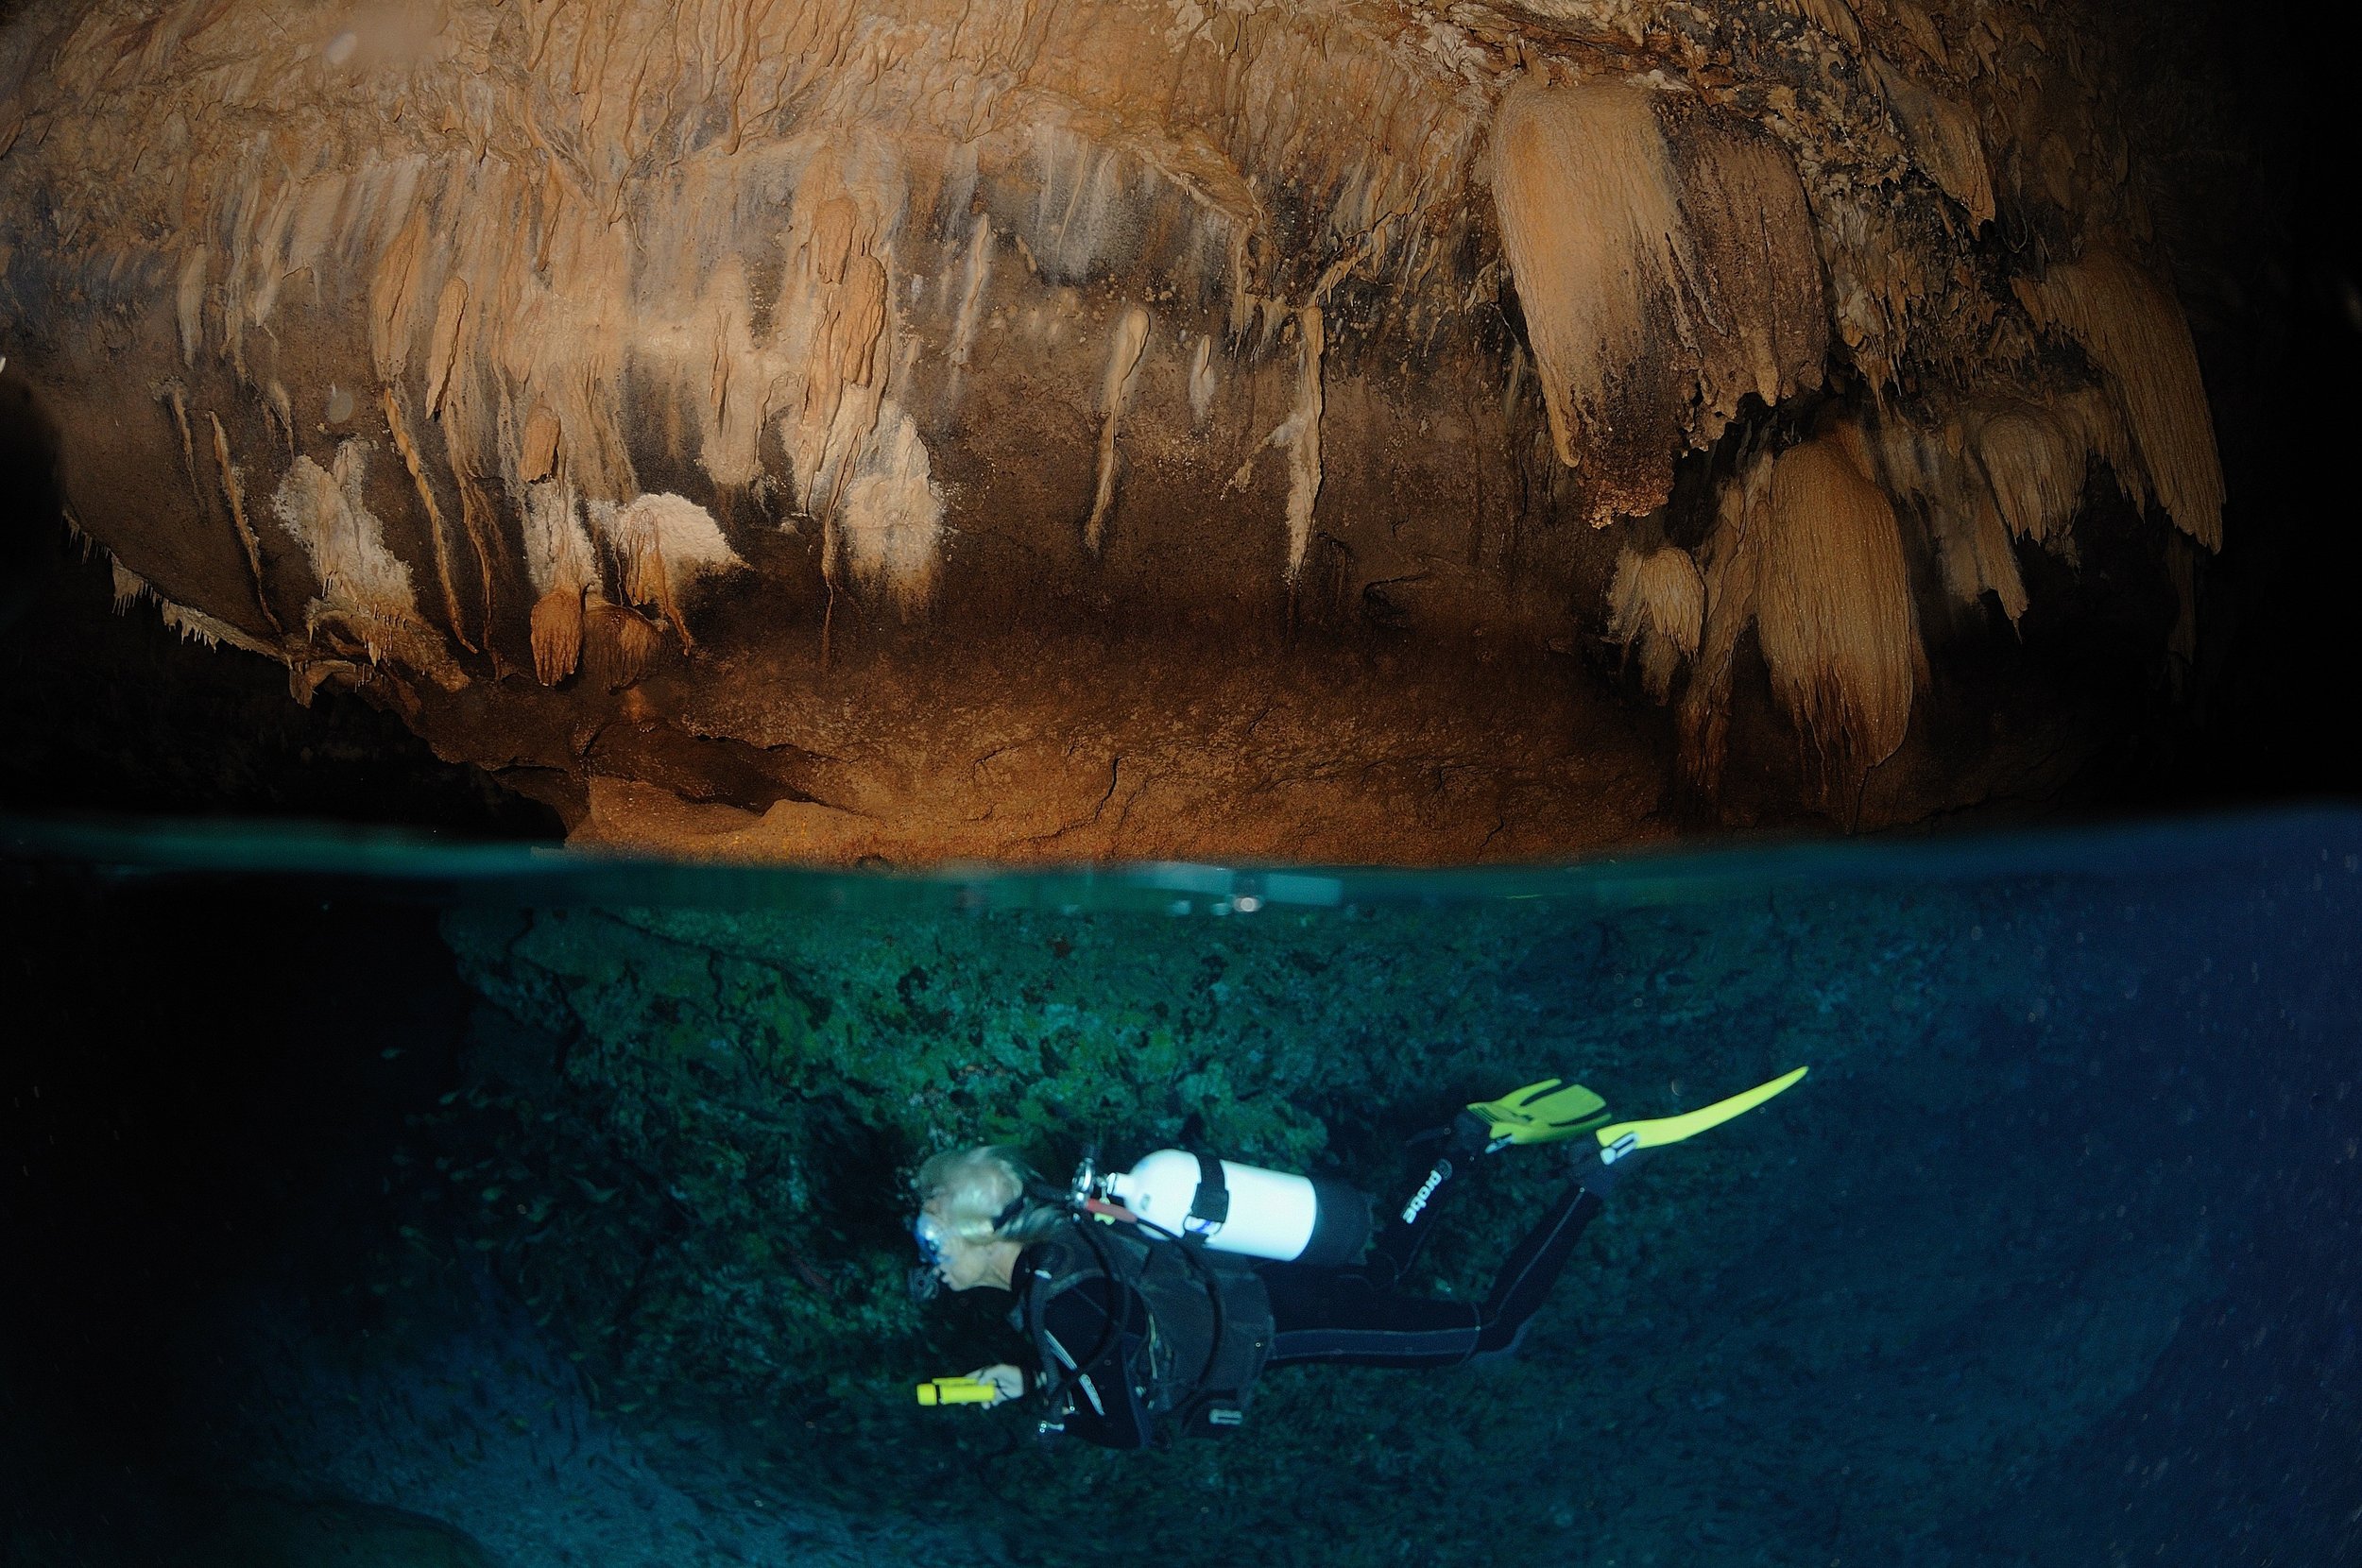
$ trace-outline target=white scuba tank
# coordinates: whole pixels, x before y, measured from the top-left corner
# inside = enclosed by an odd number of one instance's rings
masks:
[[[1343,1182],[1272,1171],[1225,1160],[1207,1162],[1219,1167],[1227,1206],[1220,1218],[1191,1217],[1192,1207],[1221,1209],[1220,1200],[1199,1206],[1203,1172],[1198,1155],[1168,1148],[1144,1156],[1130,1171],[1107,1176],[1104,1188],[1111,1198],[1150,1225],[1181,1236],[1201,1236],[1207,1248],[1254,1257],[1334,1266],[1351,1262],[1359,1255],[1370,1234],[1369,1200]]]

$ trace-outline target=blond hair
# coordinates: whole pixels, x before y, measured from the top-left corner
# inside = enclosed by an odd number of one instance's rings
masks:
[[[1013,1150],[1003,1146],[982,1146],[935,1153],[924,1162],[916,1174],[914,1185],[922,1207],[935,1210],[948,1229],[962,1240],[978,1243],[999,1240],[1031,1241],[1048,1233],[1064,1218],[1054,1205],[1027,1202],[1006,1223],[995,1224],[1013,1203],[1028,1198],[1030,1187],[1042,1180]]]

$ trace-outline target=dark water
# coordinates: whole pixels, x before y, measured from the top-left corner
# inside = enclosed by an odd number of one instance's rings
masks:
[[[896,879],[642,865],[380,839],[9,828],[7,1043],[0,1067],[0,1561],[15,1563],[1561,1562],[1578,1564],[2351,1564],[2362,1562],[2361,814],[2319,811],[1999,840],[1794,848],[1435,876],[1179,867]],[[1813,1075],[1773,1104],[1658,1157],[1590,1231],[1515,1363],[1424,1374],[1304,1367],[1272,1374],[1240,1434],[1123,1457],[1040,1440],[1023,1411],[919,1410],[911,1384],[1002,1356],[1008,1333],[977,1300],[910,1305],[900,1173],[933,1146],[1006,1138],[1058,1173],[1094,1138],[1120,1160],[1169,1142],[1190,1115],[1235,1158],[1340,1175],[1388,1197],[1419,1173],[1401,1139],[1465,1102],[1554,1072],[1583,1079],[1623,1116],[1666,1116],[1809,1062]],[[1555,1188],[1563,1156],[1522,1150],[1454,1201],[1419,1287],[1468,1294]]]

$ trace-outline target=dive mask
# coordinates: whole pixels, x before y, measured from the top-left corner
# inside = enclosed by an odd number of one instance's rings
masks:
[[[952,1234],[934,1215],[923,1211],[912,1219],[912,1229],[920,1257],[927,1266],[939,1268],[948,1262]]]
[[[923,1212],[913,1219],[911,1227],[922,1263],[909,1271],[908,1282],[909,1293],[914,1301],[923,1303],[933,1298],[942,1287],[938,1270],[948,1260],[950,1233],[933,1215]]]

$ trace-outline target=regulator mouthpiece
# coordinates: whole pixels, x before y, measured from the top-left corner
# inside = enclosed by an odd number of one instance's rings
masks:
[[[912,1269],[908,1273],[907,1287],[913,1303],[925,1304],[934,1299],[941,1289],[941,1279],[934,1267],[922,1265]]]

